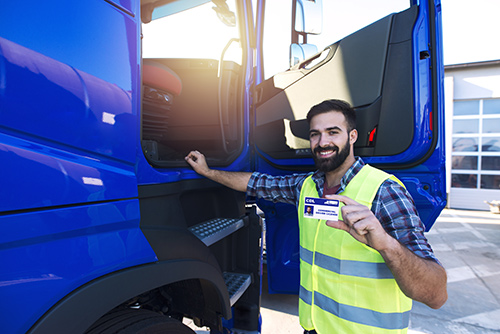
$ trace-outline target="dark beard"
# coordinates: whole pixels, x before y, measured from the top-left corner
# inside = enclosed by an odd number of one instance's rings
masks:
[[[313,156],[316,166],[319,170],[325,173],[332,171],[336,169],[344,163],[350,153],[350,149],[349,138],[345,145],[340,149],[336,146],[323,148],[317,147],[314,149]],[[322,151],[331,149],[337,153],[335,155],[329,158],[320,158],[317,154]]]

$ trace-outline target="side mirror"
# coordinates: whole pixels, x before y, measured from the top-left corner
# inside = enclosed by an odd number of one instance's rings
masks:
[[[235,27],[236,25],[236,17],[235,13],[230,11],[229,7],[226,2],[226,0],[212,0],[212,2],[217,6],[212,8],[217,14],[218,18],[226,25],[231,27]]]
[[[322,31],[322,0],[295,0],[295,14],[294,21],[295,23],[294,28],[297,33],[306,34],[320,34]]]
[[[310,44],[304,44],[292,43],[290,47],[290,67],[294,67],[293,66],[318,53],[318,49],[316,45]]]

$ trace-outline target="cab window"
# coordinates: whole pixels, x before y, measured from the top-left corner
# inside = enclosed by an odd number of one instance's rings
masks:
[[[390,14],[400,12],[410,7],[410,0],[382,0],[378,1],[368,0],[326,0],[322,2],[323,8],[323,25],[321,34],[316,35],[312,34],[307,34],[307,44],[315,45],[319,53],[326,47],[370,24]],[[285,71],[290,67],[290,53],[292,18],[292,1],[266,1],[263,45],[264,79],[268,79],[277,73]]]

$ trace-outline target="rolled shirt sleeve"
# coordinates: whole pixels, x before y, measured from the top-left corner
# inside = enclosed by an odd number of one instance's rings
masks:
[[[413,252],[418,256],[438,262],[428,241],[424,234],[425,227],[420,218],[416,209],[413,199],[407,190],[395,181],[387,180],[380,188],[372,206],[372,210],[386,231],[388,233]]]
[[[248,196],[260,198],[274,202],[281,202],[296,205],[298,198],[300,198],[300,190],[303,182],[307,176],[312,173],[304,174],[297,174],[281,176],[272,176],[257,172],[253,172],[247,186],[247,194]]]

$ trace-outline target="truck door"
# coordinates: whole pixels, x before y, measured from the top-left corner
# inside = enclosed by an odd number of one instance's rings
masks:
[[[359,137],[355,146],[355,155],[362,157],[365,162],[385,170],[402,180],[414,199],[425,227],[429,230],[446,203],[444,173],[443,66],[441,52],[441,14],[439,1],[399,1],[394,8],[386,1],[330,1],[326,2],[294,0],[285,8],[275,9],[269,1],[260,3],[257,18],[265,18],[257,23],[258,49],[263,50],[257,57],[258,70],[255,97],[254,142],[256,153],[256,170],[274,175],[314,171],[315,167],[310,154],[306,114],[312,106],[325,100],[333,98],[347,100],[357,111]],[[297,293],[299,285],[298,276],[299,258],[297,214],[294,206],[263,201],[258,201],[265,214],[267,234],[266,239],[267,263],[270,292]],[[323,16],[323,28],[317,26]],[[276,23],[284,17],[288,19],[283,23]],[[353,26],[363,20],[365,25]],[[280,49],[279,41],[285,41]]]
[[[112,1],[64,2],[49,1],[42,4],[32,2],[1,2],[0,8],[0,159],[2,163],[0,179],[0,217],[2,228],[0,259],[2,264],[0,294],[13,302],[9,306],[0,307],[2,332],[24,333],[53,305],[76,288],[110,272],[156,260],[155,255],[139,229],[139,207],[135,169],[138,115],[132,91],[137,90],[137,41],[134,18],[135,4],[130,2],[125,7],[113,6]]]

